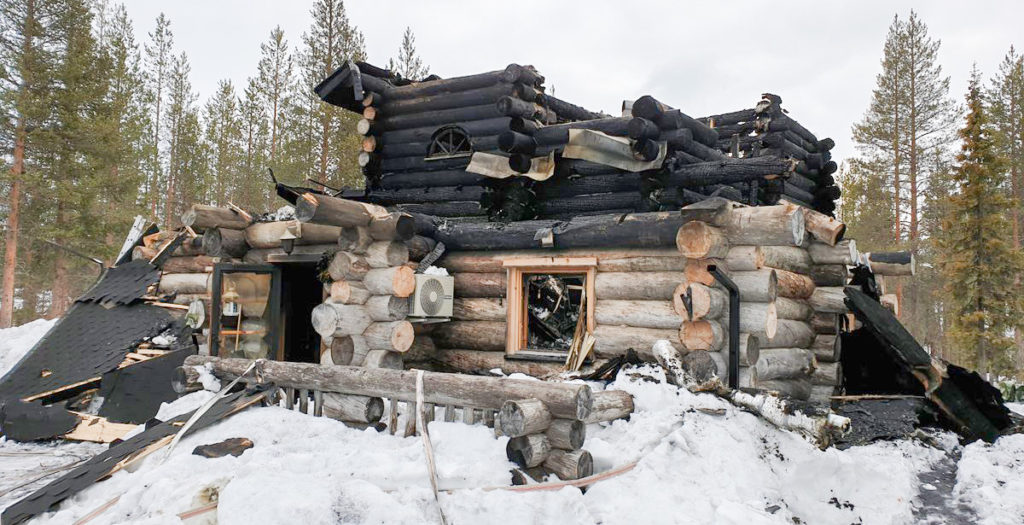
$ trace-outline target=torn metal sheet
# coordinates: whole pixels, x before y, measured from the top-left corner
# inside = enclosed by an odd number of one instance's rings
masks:
[[[60,502],[74,495],[122,468],[131,460],[166,444],[168,438],[178,432],[180,425],[193,414],[188,413],[151,427],[141,433],[113,446],[105,452],[94,457],[82,465],[5,509],[0,517],[0,525],[13,525],[22,523],[38,515],[55,509]],[[269,384],[231,395],[220,400],[185,433],[206,427],[245,408],[261,402],[273,388]]]
[[[508,163],[508,157],[490,153],[474,152],[469,165],[464,169],[468,172],[479,174],[490,178],[501,179],[517,176],[523,176],[536,181],[543,181],[549,179],[555,172],[556,163],[553,152],[546,156],[532,158],[530,170],[524,174],[512,169]]]
[[[650,162],[636,159],[628,138],[620,137],[614,137],[598,131],[586,129],[569,129],[569,141],[562,153],[562,158],[570,158],[579,159],[610,166],[628,171],[637,172],[661,168],[667,154],[667,144],[659,141],[659,155]]]

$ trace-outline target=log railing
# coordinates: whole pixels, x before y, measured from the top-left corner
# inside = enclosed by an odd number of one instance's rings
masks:
[[[588,452],[582,450],[586,424],[628,417],[634,408],[631,396],[624,392],[592,392],[589,385],[433,372],[423,372],[423,400],[427,408],[425,418],[433,421],[439,406],[444,421],[474,424],[478,421],[511,438],[507,448],[508,457],[525,469],[542,468],[544,472],[533,472],[534,476],[554,472],[562,479],[578,479],[593,474],[593,461]],[[353,426],[387,428],[393,435],[398,429],[399,403],[406,403],[404,413],[413,414],[417,402],[416,371],[271,361],[259,361],[254,374],[246,374],[251,360],[190,355],[177,371],[174,386],[179,393],[200,389],[200,367],[205,366],[220,380],[233,380],[240,377],[247,383],[273,383],[281,389],[285,408],[316,416],[327,416]],[[404,435],[411,435],[415,418],[410,417]],[[386,402],[389,408],[387,424],[381,425]]]

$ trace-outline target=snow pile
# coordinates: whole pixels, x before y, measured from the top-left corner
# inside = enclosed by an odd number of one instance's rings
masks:
[[[0,329],[0,378],[4,375],[19,362],[24,355],[52,328],[56,320],[39,319],[16,327],[5,329]]]
[[[431,265],[426,269],[425,269],[423,273],[424,275],[443,276],[449,276],[448,270],[444,268]]]
[[[982,524],[1015,524],[1024,523],[1024,454],[1024,435],[1018,434],[1000,437],[994,444],[975,442],[964,447],[958,470],[954,491],[958,498],[976,510]]]
[[[659,368],[647,367],[624,372],[611,386],[634,394],[636,410],[630,420],[590,426],[585,447],[593,453],[597,471],[639,461],[632,471],[596,484],[584,495],[572,487],[550,492],[516,493],[482,488],[509,485],[512,465],[504,457],[505,438],[495,438],[490,428],[437,421],[430,425],[442,490],[441,503],[451,523],[729,523],[744,524],[799,522],[821,524],[913,522],[914,501],[919,489],[918,475],[946,456],[945,452],[912,440],[847,449],[821,451],[795,434],[781,431],[711,395],[693,393],[654,381],[663,375]],[[103,514],[103,523],[162,523],[195,506],[201,492],[219,491],[219,523],[414,523],[437,522],[421,440],[352,429],[330,419],[307,416],[277,407],[250,409],[184,439],[165,462],[161,453],[152,455],[135,473],[120,472],[65,502],[56,513],[46,516],[42,523],[71,523],[118,494],[121,499]],[[191,455],[193,447],[233,437],[248,437],[256,446],[237,457],[207,459]],[[212,393],[199,391],[173,403],[183,410],[204,402]],[[178,411],[164,406],[160,416]]]

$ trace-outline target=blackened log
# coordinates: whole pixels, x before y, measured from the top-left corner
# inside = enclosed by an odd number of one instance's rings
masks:
[[[417,217],[417,225],[422,235],[427,235],[444,244],[451,250],[528,249],[541,247],[541,241],[536,237],[539,231],[543,235],[543,230],[552,229],[554,248],[597,247],[605,246],[626,247],[661,247],[674,245],[679,227],[692,220],[702,220],[713,223],[726,207],[725,199],[709,199],[704,203],[676,212],[643,213],[626,215],[608,214],[589,217],[577,217],[567,221],[537,220],[506,223],[472,223],[450,224],[439,223],[427,217]]]
[[[498,99],[492,107],[499,117],[500,116],[543,119],[545,114],[542,107],[536,104],[513,97],[506,96]]]
[[[753,157],[755,158],[727,159],[683,165],[659,174],[658,178],[667,186],[675,185],[692,187],[728,183],[743,182],[760,178],[771,178],[775,176],[785,176],[791,171],[791,162],[773,157]]]
[[[829,152],[809,154],[805,160],[809,168],[821,170],[827,162],[831,161],[831,155]]]
[[[510,64],[501,74],[501,81],[509,83],[522,83],[538,87],[542,85],[544,81],[544,77],[537,72],[532,66],[523,66],[516,64]]]
[[[404,114],[386,118],[375,121],[372,126],[373,131],[387,131],[432,126],[437,127],[459,122],[482,120],[503,117],[504,113],[500,111],[496,104],[482,104],[482,105],[462,107],[421,113]],[[510,97],[505,97],[498,100],[503,100]]]
[[[735,134],[745,136],[757,130],[756,121],[749,121],[735,124],[723,125],[717,125],[713,128],[718,134],[720,143],[722,138],[729,137]]]
[[[745,202],[744,197],[740,190],[732,186],[723,184],[715,184],[711,185],[703,186],[703,193],[711,195],[716,195],[737,202]]]
[[[691,147],[693,141],[692,136],[692,132],[688,129],[678,129],[674,130],[666,130],[661,132],[657,138],[662,141],[666,142],[669,148],[679,150],[685,150]]]
[[[640,117],[635,117],[629,121],[628,128],[628,136],[634,140],[640,140],[644,139],[653,140],[657,139],[661,133],[660,128],[653,121]]]
[[[631,146],[632,150],[636,156],[645,161],[650,162],[655,160],[660,153],[661,147],[655,140],[643,139],[634,142]]]
[[[819,171],[820,175],[830,175],[836,172],[838,168],[838,164],[834,161],[830,160],[825,163]]]
[[[784,130],[782,133],[787,139],[809,153],[818,153],[817,142],[811,142],[806,140],[796,133],[790,130]]]
[[[822,188],[821,188],[815,192],[814,197],[817,200],[827,200],[832,201],[838,199],[841,195],[841,189],[837,186],[827,186]]]
[[[642,197],[638,191],[629,191],[625,192],[583,195],[575,197],[545,200],[537,203],[538,213],[542,215],[561,214],[574,214],[584,212],[589,212],[609,210],[619,210],[624,209],[635,210],[639,204]]]
[[[833,149],[835,145],[834,139],[830,138],[825,138],[818,141],[816,145],[818,151],[829,151]]]
[[[817,143],[818,139],[795,120],[790,117],[780,114],[772,116],[768,123],[768,131],[784,131],[788,130],[797,134],[805,140],[812,143]]]
[[[816,182],[803,176],[795,172],[791,172],[785,182],[786,184],[795,186],[807,192],[813,192],[818,186]]]
[[[683,150],[684,151],[704,161],[709,161],[728,158],[727,156],[719,150],[713,147],[709,147],[696,140],[694,140],[689,142]]]
[[[379,106],[381,114],[386,117],[391,117],[404,114],[419,113],[472,106],[492,104],[500,97],[518,93],[517,85],[501,83],[484,87],[451,93],[445,93],[402,100],[390,101]]]
[[[508,129],[516,132],[525,134],[532,135],[544,125],[532,119],[518,118],[512,118]]]
[[[606,174],[571,178],[560,176],[534,185],[534,190],[539,199],[563,198],[567,197],[598,193],[614,192],[639,191],[643,178],[642,174],[629,172],[618,172]]]
[[[590,111],[547,94],[541,94],[538,98],[538,102],[556,113],[561,119],[580,121],[600,119],[607,116],[597,112]]]
[[[433,171],[457,169],[464,169],[469,164],[470,155],[460,157],[442,158],[428,160],[423,157],[405,157],[380,159],[380,168],[383,173],[390,173],[404,171]]]
[[[783,195],[794,198],[801,202],[806,203],[812,202],[814,200],[814,196],[810,193],[793,184],[787,182],[783,184]]]
[[[652,97],[648,95],[634,101],[632,109],[633,116],[644,118],[653,121],[662,129],[678,129],[683,128],[690,129],[693,134],[694,139],[709,147],[714,147],[719,137],[716,131],[704,124],[681,112],[661,103]]]
[[[624,171],[614,167],[606,165],[578,159],[566,159],[562,158],[556,167],[556,172],[565,176],[574,175],[586,176],[619,173],[624,173]]]
[[[785,155],[793,157],[807,162],[810,153],[787,139],[783,133],[767,133],[762,138],[762,142],[768,146],[780,150]],[[808,167],[816,170],[818,166],[812,166],[808,161]]]
[[[398,210],[415,214],[432,215],[440,217],[456,217],[479,216],[486,214],[478,201],[456,201],[454,202],[442,202],[411,204],[401,204],[395,206]]]
[[[531,155],[536,151],[537,145],[537,140],[529,135],[509,130],[504,132],[498,136],[498,148],[507,153],[517,153]]]
[[[379,184],[382,189],[398,189],[474,185],[480,185],[491,179],[459,169],[422,172],[414,172],[386,174],[381,177]]]
[[[615,117],[545,126],[538,129],[533,135],[539,146],[564,145],[569,141],[569,129],[589,129],[603,132],[609,135],[627,136],[630,118]]]
[[[489,87],[502,81],[505,71],[493,71],[484,73],[453,78],[414,83],[404,86],[396,86],[380,92],[384,103],[436,95],[446,93],[451,93]]]
[[[385,190],[373,190],[366,196],[366,200],[380,205],[389,206],[397,204],[406,204],[436,202],[463,201],[478,201],[485,190],[480,186],[436,186],[424,188],[405,188]]]
[[[757,118],[757,114],[754,108],[749,109],[745,109],[727,113],[703,117],[698,120],[717,129],[720,126],[737,124],[743,122],[753,121]]]
[[[602,210],[562,213],[555,213],[538,215],[538,219],[548,219],[569,220],[578,217],[585,217],[601,215],[615,215],[622,216],[627,214],[637,212],[633,209],[612,209],[608,210]]]
[[[383,145],[399,143],[429,142],[440,125],[426,125],[428,126],[386,132],[376,135],[376,144]],[[511,119],[506,117],[456,122],[450,123],[462,129],[472,137],[497,135],[509,129]]]

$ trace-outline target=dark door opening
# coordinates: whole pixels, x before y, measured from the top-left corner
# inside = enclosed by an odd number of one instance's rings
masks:
[[[323,302],[323,285],[317,278],[315,264],[295,263],[279,264],[282,271],[282,307],[284,334],[284,352],[283,357],[285,361],[319,363],[321,339],[311,325],[311,314],[314,307]]]

